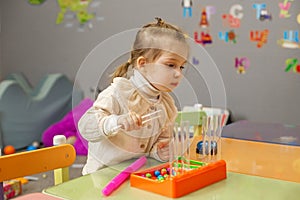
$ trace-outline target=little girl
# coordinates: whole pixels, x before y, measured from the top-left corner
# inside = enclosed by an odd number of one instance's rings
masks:
[[[79,122],[79,130],[82,135],[88,142],[88,155],[87,162],[83,169],[83,175],[93,172],[104,167],[104,166],[117,164],[125,160],[135,158],[146,155],[163,162],[169,160],[169,141],[173,130],[170,125],[174,123],[177,113],[174,101],[168,93],[172,91],[180,82],[183,77],[182,71],[187,60],[189,49],[185,34],[180,29],[173,25],[166,23],[161,18],[156,18],[156,22],[145,25],[137,33],[130,58],[127,63],[119,66],[113,74],[113,80],[110,86],[100,93],[93,105],[82,117]],[[155,112],[159,114],[152,120],[148,120],[145,124],[142,117]],[[126,79],[128,72],[132,67],[133,75]]]

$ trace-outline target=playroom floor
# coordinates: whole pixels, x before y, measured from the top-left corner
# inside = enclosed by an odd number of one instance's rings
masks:
[[[39,180],[32,180],[28,182],[29,183],[23,185],[22,190],[22,195],[31,193],[36,192],[42,192],[43,189],[50,187],[54,185],[54,176],[53,171],[50,171],[42,173],[29,176],[37,179]],[[84,165],[86,161],[86,156],[77,156],[75,161],[73,165],[71,167],[70,165],[69,171],[70,179],[73,179],[78,177],[81,176],[81,172],[83,167],[83,163]]]

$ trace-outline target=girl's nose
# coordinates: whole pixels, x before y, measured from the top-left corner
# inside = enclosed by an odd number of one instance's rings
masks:
[[[177,78],[182,76],[182,70],[180,68],[176,68],[174,74],[175,77]]]

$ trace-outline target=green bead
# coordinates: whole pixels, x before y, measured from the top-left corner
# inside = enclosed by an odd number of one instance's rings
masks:
[[[151,173],[146,173],[146,177],[149,178],[153,177],[152,176]]]

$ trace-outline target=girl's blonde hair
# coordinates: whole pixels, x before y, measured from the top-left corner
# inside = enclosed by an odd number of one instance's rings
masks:
[[[144,25],[137,33],[133,46],[133,50],[131,52],[130,59],[125,63],[117,67],[116,71],[112,75],[112,81],[116,77],[125,77],[130,65],[134,66],[137,60],[141,56],[147,56],[148,61],[154,61],[159,58],[163,51],[165,50],[161,47],[160,43],[162,43],[162,39],[166,39],[169,38],[177,41],[182,42],[187,45],[186,34],[179,28],[164,21],[160,18],[154,18],[158,21]]]

